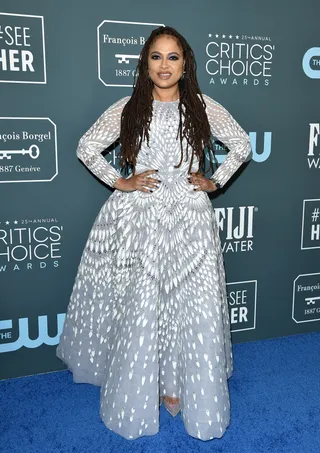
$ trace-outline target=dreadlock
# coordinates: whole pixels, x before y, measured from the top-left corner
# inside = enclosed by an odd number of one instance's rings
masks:
[[[187,143],[186,156],[186,162],[188,158],[188,147],[192,151],[189,169],[190,173],[195,154],[199,160],[199,167],[205,170],[204,159],[204,148],[209,149],[209,156],[215,157],[214,148],[211,138],[210,126],[205,110],[206,105],[201,93],[196,76],[196,63],[194,53],[184,37],[171,27],[161,26],[153,31],[145,43],[139,58],[134,81],[134,89],[131,97],[122,112],[120,137],[122,165],[124,167],[131,165],[135,171],[137,155],[141,147],[142,142],[146,140],[149,147],[149,133],[152,116],[153,83],[148,74],[148,57],[150,47],[159,36],[166,35],[176,39],[182,50],[185,63],[184,67],[185,75],[179,81],[179,125],[177,137],[180,142],[181,156],[180,161],[174,168],[179,168],[183,161],[184,155],[182,142],[185,138]],[[210,158],[210,169],[213,163]]]

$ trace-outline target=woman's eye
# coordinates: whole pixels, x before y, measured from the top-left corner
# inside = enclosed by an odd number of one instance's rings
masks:
[[[152,54],[151,59],[156,60],[160,58],[160,56],[158,55],[153,55]]]
[[[171,60],[175,60],[175,61],[179,59],[179,57],[177,56],[170,56],[169,59]]]

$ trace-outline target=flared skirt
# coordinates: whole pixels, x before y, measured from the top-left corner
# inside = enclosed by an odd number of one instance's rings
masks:
[[[212,206],[206,193],[200,192],[175,204],[148,196],[115,191],[102,207],[92,227],[81,258],[68,307],[65,323],[56,354],[71,370],[75,382],[90,383],[101,387],[100,415],[106,426],[127,439],[156,434],[159,430],[159,398],[166,395],[180,398],[181,414],[186,430],[191,436],[204,440],[222,436],[230,423],[230,406],[227,380],[232,374],[232,352],[224,266],[220,240]]]

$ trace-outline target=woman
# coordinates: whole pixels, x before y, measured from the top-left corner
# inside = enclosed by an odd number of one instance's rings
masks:
[[[207,96],[201,94],[196,77],[194,54],[185,39],[171,27],[161,27],[153,31],[142,50],[137,67],[138,75],[132,96],[121,99],[105,111],[79,142],[77,155],[91,171],[105,183],[116,189],[103,206],[94,223],[81,259],[57,353],[73,373],[74,381],[101,385],[101,417],[108,428],[129,439],[156,434],[159,429],[159,405],[161,401],[173,416],[180,411],[187,431],[192,436],[204,440],[222,436],[229,424],[229,398],[227,380],[232,375],[232,358],[225,278],[220,240],[212,206],[207,193],[222,187],[246,159],[250,151],[249,137],[222,106]],[[210,179],[200,172],[204,163],[204,147],[212,151],[211,133],[230,149],[226,159]],[[126,179],[102,157],[101,152],[120,137],[123,165],[132,165],[133,171]]]

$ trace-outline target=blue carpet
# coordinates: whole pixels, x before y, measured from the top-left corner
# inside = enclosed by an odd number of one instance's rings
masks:
[[[85,384],[73,384],[71,372],[65,371],[10,380],[0,382],[0,453],[103,453],[107,452],[124,453],[172,453],[220,452],[237,453],[320,453],[320,333],[308,334],[234,345],[235,372],[230,381],[231,413],[231,424],[223,438],[205,442],[190,437],[185,431],[180,415],[173,419],[161,406],[160,417],[160,431],[157,435],[128,441],[109,431],[99,418],[99,388]]]

